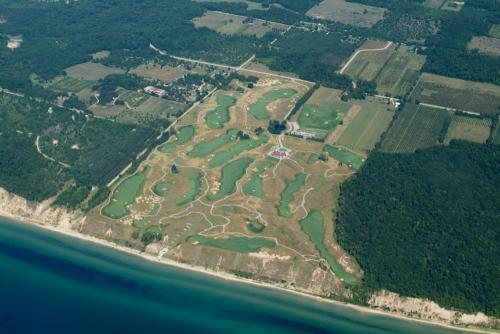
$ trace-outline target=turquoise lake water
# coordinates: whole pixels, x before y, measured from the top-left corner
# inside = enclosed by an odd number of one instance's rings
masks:
[[[313,299],[275,290],[229,281],[198,273],[148,262],[137,257],[102,246],[53,233],[30,225],[12,222],[0,217],[0,333],[200,333],[235,333],[239,334],[294,333],[406,333],[459,333],[452,330],[383,316],[359,312],[347,307],[320,302]]]

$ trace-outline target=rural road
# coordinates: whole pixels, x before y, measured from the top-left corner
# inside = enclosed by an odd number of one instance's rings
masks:
[[[370,52],[381,51],[385,50],[390,47],[393,44],[390,40],[384,48],[370,49],[361,49],[355,52],[351,58],[348,61],[342,68],[340,71],[340,74],[344,74],[343,73],[351,63],[357,56],[359,53],[364,52]]]

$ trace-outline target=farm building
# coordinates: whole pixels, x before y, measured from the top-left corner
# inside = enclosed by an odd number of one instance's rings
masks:
[[[145,93],[154,94],[161,97],[165,95],[165,90],[152,86],[148,86],[144,88]]]

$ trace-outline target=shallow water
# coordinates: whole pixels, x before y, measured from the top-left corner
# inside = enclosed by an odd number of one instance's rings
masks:
[[[348,333],[428,333],[459,333],[448,329],[377,315],[355,311],[351,308],[322,302],[309,298],[276,290],[229,281],[198,273],[148,262],[138,257],[117,251],[110,248],[43,230],[34,226],[13,222],[0,218],[0,333],[223,333]]]

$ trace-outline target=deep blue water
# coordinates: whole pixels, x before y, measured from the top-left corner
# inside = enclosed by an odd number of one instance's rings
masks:
[[[406,333],[459,333],[448,329],[382,316],[359,312],[350,308],[317,301],[313,299],[275,290],[224,280],[198,273],[148,262],[132,255],[122,253],[106,247],[53,233],[30,225],[13,222],[0,218],[0,334],[15,333],[244,333],[260,334],[271,333]]]

